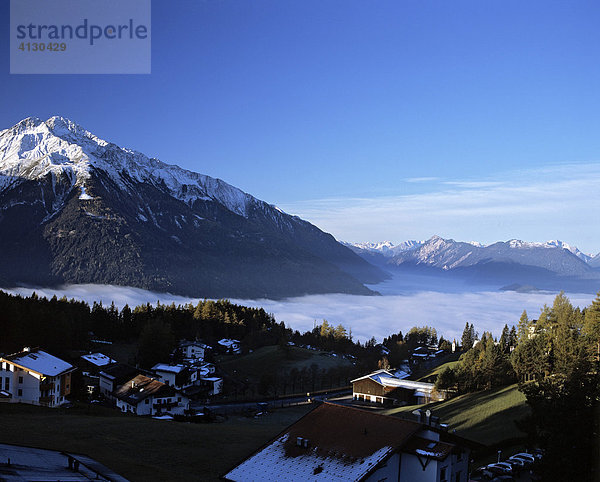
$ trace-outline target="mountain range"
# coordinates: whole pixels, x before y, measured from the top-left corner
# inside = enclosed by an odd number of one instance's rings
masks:
[[[23,284],[49,286],[71,283],[96,283],[122,285],[197,297],[281,297],[330,292],[375,294],[363,284],[380,282],[388,276],[383,270],[370,264],[315,226],[218,179],[186,170],[102,140],[68,119],[56,116],[45,121],[29,117],[0,134],[0,286]]]
[[[406,273],[424,272],[469,280],[475,282],[498,284],[505,288],[572,289],[595,292],[600,288],[600,253],[594,256],[583,253],[575,247],[560,241],[550,241],[543,243],[527,242],[515,239],[486,245],[475,242],[461,242],[435,236],[425,241],[406,241],[397,245],[390,242],[375,243],[345,244],[371,263],[389,269],[401,270]]]

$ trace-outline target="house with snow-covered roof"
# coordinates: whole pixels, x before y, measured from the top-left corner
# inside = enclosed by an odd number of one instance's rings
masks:
[[[203,361],[206,357],[207,351],[211,349],[210,346],[198,341],[193,341],[181,340],[178,347],[181,357],[186,361],[192,363],[192,362]]]
[[[360,409],[324,402],[238,464],[222,477],[226,480],[235,481],[366,481],[383,481],[466,482],[468,478],[470,451],[477,445],[447,432],[438,426],[378,414]]]
[[[217,342],[219,346],[224,352],[229,353],[233,353],[237,354],[241,353],[240,345],[240,341],[233,339],[222,339]]]
[[[369,374],[351,381],[353,388],[353,400],[396,405],[403,403],[410,404],[422,404],[431,402],[444,400],[450,397],[451,392],[444,390],[437,390],[434,384],[409,380],[405,378],[400,378],[390,371],[386,370],[378,370]]]
[[[76,368],[67,362],[40,349],[27,347],[21,352],[0,358],[0,401],[16,403],[26,403],[51,407],[56,407],[66,402],[66,397],[71,393],[71,374]]]

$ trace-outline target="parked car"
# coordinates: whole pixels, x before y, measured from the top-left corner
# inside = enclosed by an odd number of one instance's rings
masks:
[[[509,464],[505,462],[498,462],[500,463],[496,463],[490,464],[486,467],[495,474],[500,475],[507,474],[511,475],[514,471],[512,465]]]
[[[521,458],[519,458],[515,456],[512,456],[507,459],[503,462],[510,464],[513,468],[513,472],[517,472],[521,471],[530,466],[528,459],[527,461]]]
[[[508,461],[514,461],[524,468],[528,468],[532,466],[535,462],[535,458],[533,457],[528,457],[521,454],[516,454],[510,457],[509,457]]]
[[[522,452],[514,455],[512,456],[514,457],[518,457],[520,458],[529,460],[532,464],[533,463],[536,461],[536,457],[532,454]]]
[[[485,467],[480,467],[476,469],[471,472],[469,480],[478,481],[485,480],[489,480],[494,478],[495,474],[486,467],[484,466]]]

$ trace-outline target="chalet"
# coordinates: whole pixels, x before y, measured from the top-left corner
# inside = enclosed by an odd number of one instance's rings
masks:
[[[449,392],[445,390],[436,390],[434,384],[403,379],[399,378],[389,371],[385,370],[378,370],[370,374],[351,381],[353,388],[353,400],[372,402],[383,404],[422,404],[431,402],[444,400],[449,397]]]
[[[134,378],[129,380],[116,390],[114,394],[117,401],[117,408],[124,412],[139,415],[153,415],[151,416],[170,414],[183,414],[189,407],[189,398],[173,388],[157,380],[141,375],[139,375]]]
[[[89,354],[81,356],[78,363],[78,366],[83,376],[83,381],[87,388],[88,393],[91,394],[99,389],[99,372],[111,365],[116,363],[117,361],[101,353],[89,353]]]
[[[152,367],[152,372],[154,372],[159,380],[167,385],[177,388],[182,388],[191,384],[189,372],[185,366],[180,364],[176,365],[172,365],[161,363],[159,363]]]
[[[101,394],[110,399],[114,400],[114,393],[117,388],[140,373],[148,373],[137,368],[129,365],[117,363],[117,364],[108,366],[99,372],[99,386]]]
[[[265,480],[290,481],[304,480],[319,481],[383,481],[466,482],[468,478],[470,451],[475,444],[447,432],[440,428],[417,422],[378,414],[363,410],[324,402],[229,471],[223,478],[230,481]]]
[[[92,375],[96,375],[103,369],[111,365],[116,363],[116,361],[108,356],[101,353],[90,353],[80,357],[79,368],[83,371],[81,372],[86,372]]]
[[[211,349],[211,347],[203,343],[196,341],[192,341],[182,340],[179,344],[179,351],[182,359],[189,362],[203,361],[206,357],[207,351]]]
[[[51,407],[55,407],[67,402],[66,397],[71,391],[71,373],[76,369],[72,365],[46,352],[39,349],[24,348],[22,352],[0,358],[0,400],[15,403],[26,403]]]

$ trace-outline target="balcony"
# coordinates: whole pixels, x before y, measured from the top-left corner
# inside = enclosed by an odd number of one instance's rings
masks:
[[[178,406],[179,402],[175,401],[174,402],[162,403],[157,403],[153,404],[153,409],[160,411],[169,411],[173,408]]]
[[[40,382],[40,391],[49,391],[54,389],[54,383],[52,382]]]
[[[39,401],[40,405],[46,406],[50,406],[53,402],[54,400],[54,396],[52,395],[48,396],[39,398]]]

